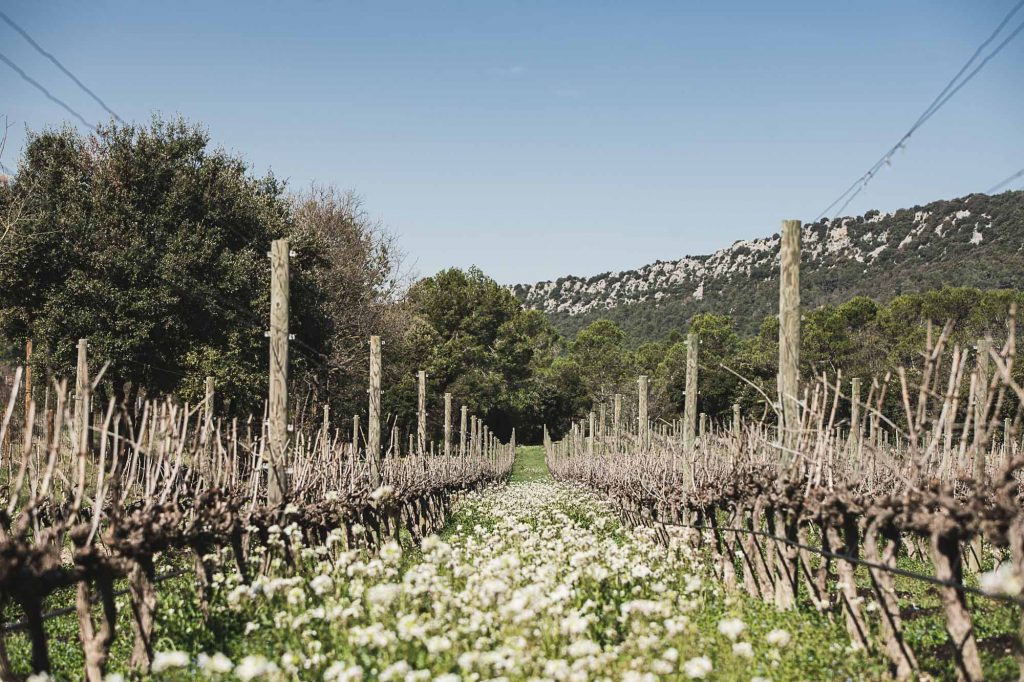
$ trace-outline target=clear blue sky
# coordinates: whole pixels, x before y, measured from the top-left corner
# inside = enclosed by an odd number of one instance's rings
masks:
[[[635,267],[651,261],[704,253],[776,230],[781,218],[811,219],[894,143],[1005,14],[1013,0],[931,0],[672,2],[339,2],[321,1],[169,2],[0,0],[1,7],[127,120],[146,120],[154,110],[204,123],[217,143],[244,156],[261,173],[269,169],[298,189],[315,180],[358,190],[370,211],[398,234],[412,266],[423,275],[451,265],[477,265],[505,284]],[[890,209],[984,190],[1024,166],[1024,34],[925,126],[846,212]],[[39,130],[68,116],[0,63],[0,113],[15,123],[3,162],[12,167],[27,128]],[[102,109],[2,22],[0,50],[92,121],[104,117]]]

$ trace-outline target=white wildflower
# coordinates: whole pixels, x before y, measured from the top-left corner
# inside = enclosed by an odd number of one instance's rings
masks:
[[[317,596],[322,596],[333,589],[333,579],[329,576],[325,574],[320,574],[310,580],[310,587]]]
[[[783,648],[787,646],[791,640],[791,636],[789,632],[783,629],[774,629],[766,635],[766,640],[768,644],[779,648]]]
[[[683,665],[683,671],[688,678],[693,679],[703,679],[714,669],[711,661],[708,657],[701,656],[686,661]]]
[[[155,652],[151,666],[151,672],[158,673],[169,669],[186,667],[190,663],[190,658],[187,653],[180,651],[167,651],[165,652]]]
[[[732,645],[732,650],[733,654],[741,658],[750,659],[754,658],[754,653],[752,645],[748,642],[737,642]]]
[[[398,563],[402,556],[402,548],[398,543],[392,540],[382,546],[380,550],[380,557],[385,563],[393,565]]]
[[[326,682],[357,682],[363,679],[363,669],[357,665],[351,665],[341,662],[335,662],[324,671],[322,679]]]
[[[394,491],[393,487],[389,485],[382,485],[370,493],[369,498],[375,502],[379,502],[388,498]]]
[[[1016,571],[1010,563],[1004,562],[998,566],[992,571],[984,573],[979,576],[979,584],[984,592],[1012,596],[1016,596],[1024,592],[1024,575]]]
[[[723,619],[718,624],[718,629],[720,633],[726,636],[730,640],[735,641],[746,628],[746,626],[743,621],[737,618]]]
[[[596,643],[588,639],[582,639],[574,642],[568,646],[566,650],[569,656],[573,658],[583,658],[596,655],[601,652],[601,647]]]
[[[647,577],[651,575],[651,571],[649,567],[645,565],[641,564],[637,564],[632,567],[630,572],[632,577],[636,579],[642,579]]]
[[[387,606],[397,599],[401,591],[401,585],[392,583],[382,583],[373,586],[368,589],[366,593],[367,601],[374,605],[383,606]]]
[[[275,673],[278,669],[276,664],[259,655],[252,655],[243,658],[235,668],[234,673],[236,677],[245,682]]]

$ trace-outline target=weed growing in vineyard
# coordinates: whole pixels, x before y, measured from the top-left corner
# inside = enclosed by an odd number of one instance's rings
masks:
[[[210,622],[204,627],[186,588],[165,595],[153,668],[157,679],[191,679],[200,674],[226,679],[427,680],[541,679],[578,680],[730,679],[737,680],[869,679],[883,676],[884,664],[849,649],[841,627],[806,611],[784,613],[746,596],[727,596],[681,533],[665,547],[648,531],[629,532],[591,495],[556,483],[517,483],[466,498],[444,537],[427,537],[420,552],[405,551],[396,543],[385,544],[378,557],[359,551],[305,547],[299,574],[285,574],[282,563],[269,555],[270,573],[246,587],[228,572],[217,573]]]

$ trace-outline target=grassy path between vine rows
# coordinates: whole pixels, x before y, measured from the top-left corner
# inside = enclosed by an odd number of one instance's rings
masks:
[[[784,680],[877,679],[885,670],[877,660],[849,650],[841,627],[813,613],[780,613],[760,602],[725,595],[688,543],[676,538],[666,548],[645,532],[626,532],[603,502],[586,493],[553,482],[539,448],[521,448],[510,484],[465,498],[442,536],[428,538],[419,550],[387,544],[378,557],[359,552],[306,548],[303,574],[259,579],[253,587],[241,585],[229,574],[220,577],[211,624],[219,646],[200,652],[181,636],[181,624],[163,623],[161,634],[166,651],[156,657],[162,679],[189,679],[204,671],[214,678],[418,681],[497,680]]]
[[[773,680],[880,679],[885,668],[877,659],[848,649],[843,627],[811,612],[780,613],[760,601],[726,595],[687,541],[675,537],[667,548],[643,531],[624,530],[602,500],[552,481],[540,447],[519,450],[510,484],[464,498],[443,535],[426,539],[421,549],[388,544],[376,555],[330,547],[304,547],[300,572],[289,572],[278,558],[272,561],[271,574],[246,587],[228,570],[217,574],[211,617],[204,626],[189,584],[161,593],[153,678],[157,679],[326,680],[440,681],[477,680]],[[60,669],[59,679],[77,678],[75,668]],[[128,677],[119,655],[110,667]]]

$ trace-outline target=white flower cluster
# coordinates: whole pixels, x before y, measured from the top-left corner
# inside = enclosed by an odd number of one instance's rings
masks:
[[[236,663],[215,652],[194,658],[176,651],[157,653],[152,671],[249,680],[295,679],[471,682],[500,679],[567,682],[678,679],[750,679],[778,664],[781,650],[791,642],[789,633],[781,629],[744,641],[749,627],[735,615],[699,625],[700,614],[732,605],[685,531],[672,535],[666,547],[651,529],[623,530],[605,506],[586,493],[560,485],[530,482],[470,495],[461,503],[451,536],[425,538],[418,550],[405,554],[397,542],[387,542],[376,555],[346,547],[340,535],[328,537],[329,551],[302,552],[303,564],[297,575],[270,561],[278,569],[246,586],[228,572],[216,588],[215,611],[245,623],[244,654]]]

